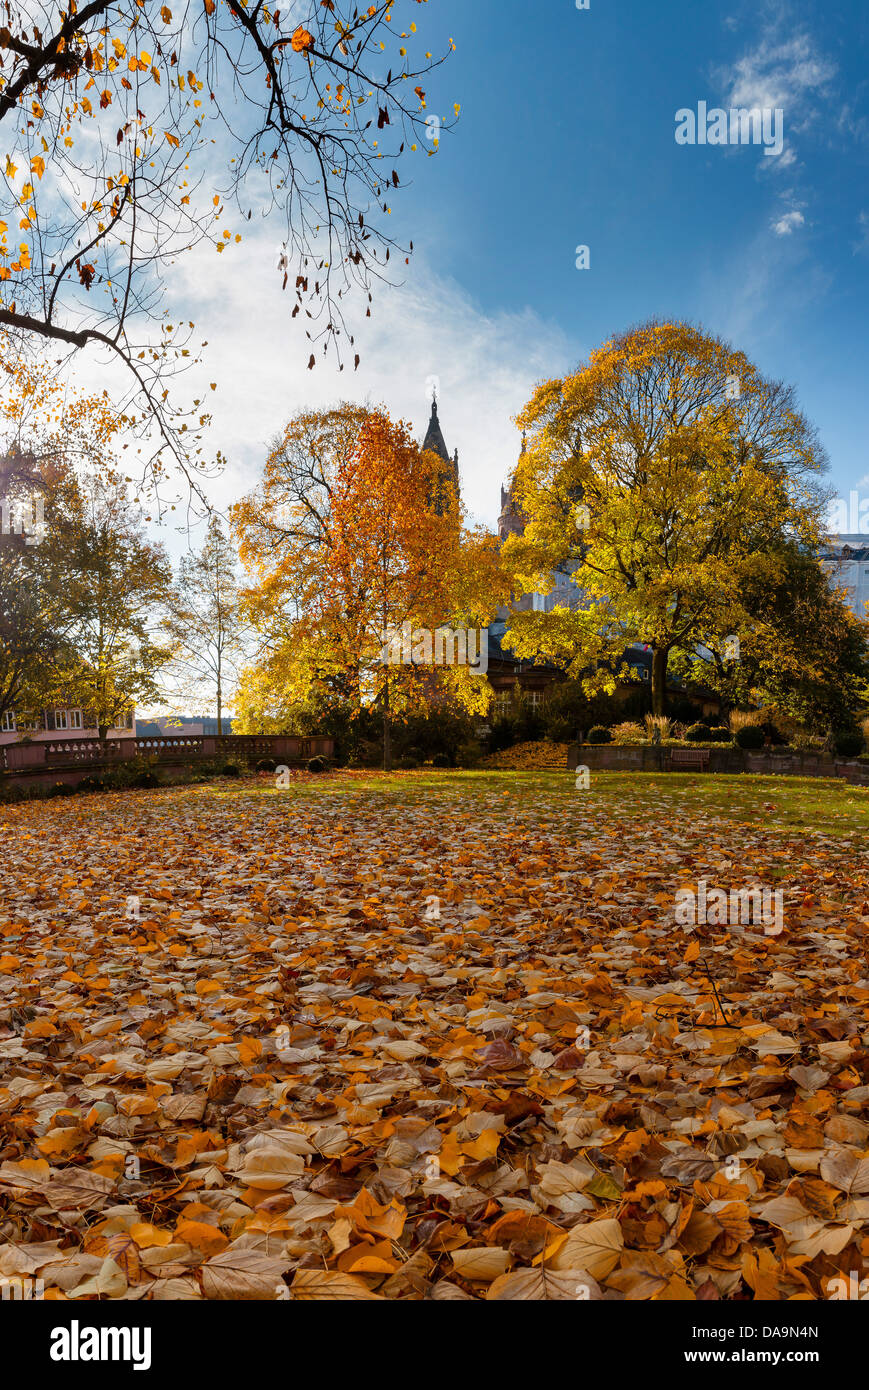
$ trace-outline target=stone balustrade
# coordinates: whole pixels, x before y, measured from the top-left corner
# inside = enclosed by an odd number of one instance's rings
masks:
[[[9,773],[106,765],[141,757],[153,759],[160,763],[182,764],[199,759],[271,757],[292,764],[303,763],[316,755],[330,760],[334,755],[334,739],[323,736],[239,735],[196,736],[95,739],[65,739],[37,740],[0,746],[0,770]]]

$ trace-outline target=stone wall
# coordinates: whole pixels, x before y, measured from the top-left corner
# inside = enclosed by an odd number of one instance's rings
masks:
[[[830,754],[813,751],[804,752],[790,749],[749,751],[733,747],[710,747],[707,771],[714,774],[741,774],[788,775],[808,777],[840,777],[856,785],[869,785],[869,763],[851,759],[837,758]],[[633,746],[593,745],[583,744],[581,748],[574,742],[568,750],[568,769],[572,771],[578,766],[586,766],[591,770],[662,772],[700,772],[698,768],[672,767],[670,760],[671,748],[664,746],[645,745]]]
[[[334,739],[321,736],[223,735],[109,740],[102,744],[95,740],[63,740],[24,742],[0,748],[0,786],[51,786],[59,781],[75,787],[85,776],[98,776],[137,756],[145,758],[166,773],[178,772],[197,761],[220,758],[253,762],[262,757],[271,757],[290,766],[303,767],[311,757],[318,756],[331,760],[334,756]]]

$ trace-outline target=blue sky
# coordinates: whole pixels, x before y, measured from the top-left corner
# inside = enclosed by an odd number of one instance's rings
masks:
[[[562,332],[572,361],[613,332],[652,315],[690,318],[729,338],[769,374],[795,383],[804,409],[817,423],[832,460],[832,481],[843,490],[869,474],[866,328],[869,280],[869,6],[863,1],[717,5],[690,0],[592,0],[588,10],[577,10],[572,0],[550,0],[532,8],[523,0],[430,0],[425,33],[446,27],[458,49],[438,80],[431,109],[448,113],[453,98],[462,102],[461,122],[401,201],[400,225],[411,231],[422,255],[466,290],[485,315],[530,310]],[[765,157],[757,146],[677,146],[674,112],[702,100],[711,106],[774,105],[783,109],[784,147],[781,158]],[[574,249],[580,242],[590,247],[591,270],[576,271]]]
[[[441,51],[452,36],[457,51],[427,86],[430,112],[448,116],[459,101],[462,119],[433,158],[413,154],[400,167],[408,185],[393,199],[393,231],[416,246],[402,286],[377,292],[370,321],[354,306],[361,369],[341,375],[328,362],[306,372],[309,349],[277,282],[275,228],[245,223],[243,243],[221,258],[204,248],[179,264],[171,306],[209,340],[202,381],[215,380],[213,446],[227,454],[229,468],[210,491],[222,506],[253,485],[261,470],[269,439],[295,410],[348,398],[381,403],[425,433],[429,377],[440,379],[441,419],[448,446],[460,450],[463,492],[473,517],[494,526],[503,483],[515,462],[519,439],[512,421],[540,379],[567,371],[612,333],[653,316],[691,319],[743,349],[766,374],[792,383],[829,452],[835,489],[869,494],[869,403],[865,345],[869,279],[869,9],[866,0],[752,0],[723,7],[701,0],[593,0],[585,11],[570,0],[429,0],[425,6],[397,0],[396,20],[419,23],[419,48]],[[765,156],[759,146],[677,145],[676,111],[709,106],[773,106],[783,111],[784,144],[780,157]],[[590,247],[591,269],[576,270],[576,246]]]

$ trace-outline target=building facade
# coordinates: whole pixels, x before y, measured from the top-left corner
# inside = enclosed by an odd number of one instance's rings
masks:
[[[100,736],[94,713],[77,706],[62,704],[33,713],[8,711],[0,717],[0,744],[16,743],[26,738],[36,741],[75,740],[95,739]],[[131,710],[125,717],[123,722],[111,727],[107,736],[112,739],[136,737],[135,711]]]
[[[832,586],[844,588],[846,603],[858,618],[866,619],[869,615],[869,533],[851,533],[833,536],[821,549],[820,558]]]

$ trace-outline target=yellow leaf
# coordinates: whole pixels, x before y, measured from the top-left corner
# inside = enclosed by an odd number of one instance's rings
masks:
[[[261,1056],[263,1051],[263,1046],[261,1040],[254,1038],[248,1038],[244,1037],[241,1041],[238,1046],[239,1057],[241,1062],[246,1065]]]

